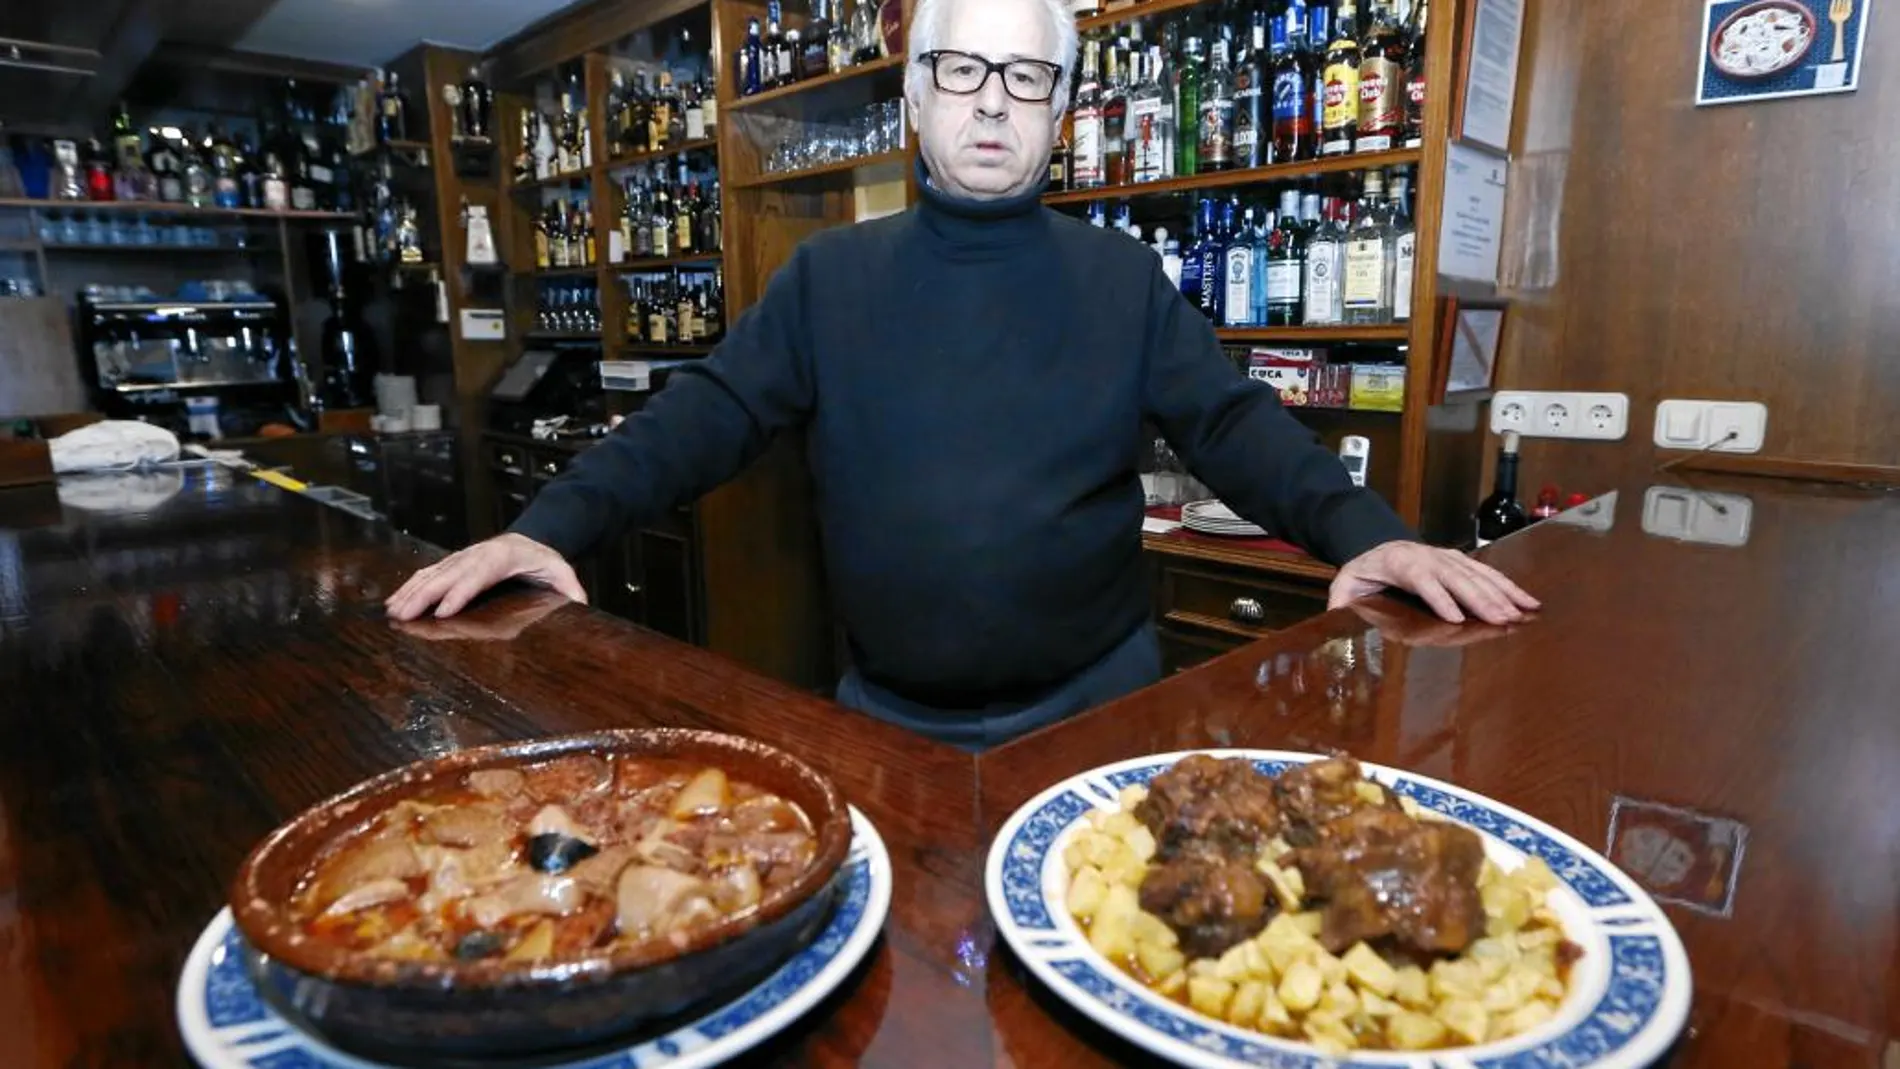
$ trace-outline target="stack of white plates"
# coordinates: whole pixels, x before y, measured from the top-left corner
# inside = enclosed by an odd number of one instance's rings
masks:
[[[1185,528],[1199,533],[1235,537],[1262,538],[1268,535],[1264,529],[1241,518],[1223,503],[1217,500],[1209,499],[1186,504],[1182,509],[1182,523]]]

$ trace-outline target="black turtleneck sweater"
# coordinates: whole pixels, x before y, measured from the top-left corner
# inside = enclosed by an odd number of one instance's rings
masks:
[[[975,202],[936,191],[920,176],[921,204],[897,216],[820,233],[803,242],[709,359],[675,373],[666,388],[538,495],[512,530],[573,556],[608,534],[652,518],[732,477],[781,430],[804,435],[815,484],[828,582],[862,675],[901,695],[945,709],[972,708],[1062,682],[1126,638],[1150,613],[1139,538],[1144,501],[1137,474],[1144,418],[1157,425],[1196,474],[1241,514],[1334,564],[1411,533],[1380,498],[1352,486],[1337,458],[1280,407],[1274,391],[1241,375],[1222,353],[1210,325],[1171,285],[1151,248],[1043,208],[1038,190],[1005,200]]]

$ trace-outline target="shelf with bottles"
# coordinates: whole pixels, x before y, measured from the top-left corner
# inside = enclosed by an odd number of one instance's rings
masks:
[[[629,341],[620,343],[615,347],[622,353],[682,357],[703,357],[711,354],[716,346],[709,344],[656,344]]]
[[[519,109],[519,128],[514,131],[516,154],[509,167],[512,187],[517,191],[589,181],[598,153],[585,83],[586,60],[576,59],[559,65],[529,90],[525,106]]]
[[[0,198],[0,209],[30,209],[60,211],[143,212],[161,216],[186,216],[228,221],[237,220],[341,221],[357,218],[354,212],[313,210],[276,210],[260,208],[232,208],[157,200],[78,200],[35,198]]]
[[[639,166],[671,157],[701,153],[716,153],[718,142],[716,137],[707,137],[666,146],[660,149],[631,152],[611,157],[607,162],[608,170],[617,170]]]
[[[599,269],[597,265],[589,264],[584,266],[537,268],[533,273],[536,278],[559,278],[590,277],[596,274]]]
[[[700,268],[716,268],[722,263],[722,256],[718,253],[709,253],[667,257],[645,257],[629,259],[607,265],[611,270],[619,273]]]
[[[629,261],[691,261],[720,255],[723,239],[723,202],[718,171],[707,157],[680,156],[668,161],[657,160],[617,171],[611,184],[607,240],[609,266],[624,268]]]
[[[619,341],[622,346],[638,346],[649,351],[706,352],[723,337],[725,326],[725,294],[722,276],[716,269],[702,272],[670,271],[619,276],[625,299],[624,337]]]
[[[598,281],[592,278],[574,277],[537,278],[536,309],[531,331],[535,337],[558,337],[599,339],[603,322]]]
[[[905,56],[902,0],[858,0],[847,14],[845,0],[812,0],[809,17],[788,16],[777,0],[768,0],[763,25],[756,16],[748,18],[742,33],[737,25],[730,28],[738,44],[732,55],[734,110],[755,113],[796,114],[816,100],[826,107],[836,106],[843,97],[856,96],[858,102],[894,94],[900,87]]]
[[[1217,328],[1215,334],[1223,343],[1298,344],[1330,345],[1360,342],[1369,343],[1403,343],[1409,340],[1411,324],[1404,322],[1390,324],[1357,326],[1295,326],[1240,328]]]
[[[1103,21],[1089,20],[1067,131],[1052,154],[1050,203],[1068,203],[1111,197],[1207,189],[1372,167],[1419,163],[1422,157],[1426,100],[1426,0],[1318,0],[1310,4],[1252,6],[1250,10],[1208,3],[1134,7]]]
[[[429,142],[404,139],[400,139],[384,142],[376,142],[353,148],[351,152],[352,157],[360,158],[374,155],[380,152],[389,152],[413,155],[418,154],[426,154],[432,150],[432,146]]]
[[[605,143],[603,152],[611,169],[691,151],[712,150],[716,141],[720,114],[711,52],[712,13],[710,4],[700,4],[665,19],[612,45],[604,58],[604,91],[599,93]]]
[[[1087,204],[1087,216],[1094,225],[1121,231],[1149,244],[1185,297],[1231,340],[1410,340],[1413,303],[1420,285],[1416,270],[1417,234],[1408,168],[1288,182],[1248,191],[1220,191],[1189,206],[1138,200]]]
[[[601,260],[592,195],[586,192],[568,194],[561,190],[551,190],[533,219],[533,269],[536,274],[592,274],[600,265]]]

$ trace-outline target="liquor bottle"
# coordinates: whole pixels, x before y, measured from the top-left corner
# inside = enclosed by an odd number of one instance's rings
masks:
[[[623,153],[633,151],[628,144],[631,114],[631,91],[627,78],[621,70],[615,69],[610,74],[606,105],[606,130],[609,148],[611,153]]]
[[[1370,7],[1367,28],[1361,46],[1358,123],[1354,147],[1355,152],[1378,152],[1393,149],[1402,137],[1405,119],[1406,42],[1388,6],[1379,0],[1368,0]]]
[[[1241,222],[1228,237],[1222,254],[1224,291],[1222,296],[1223,312],[1220,322],[1229,327],[1246,327],[1256,325],[1253,316],[1254,267],[1253,250],[1254,210],[1248,207]],[[1223,47],[1224,42],[1216,42],[1216,49]]]
[[[407,139],[407,105],[405,95],[400,87],[398,75],[393,71],[386,71],[383,76],[381,92],[378,97],[378,121],[377,130],[379,139],[383,144]]]
[[[1102,102],[1104,170],[1105,183],[1109,185],[1123,185],[1130,181],[1130,163],[1128,154],[1126,133],[1130,87],[1127,78],[1127,67],[1120,59],[1122,50],[1111,46],[1107,53],[1107,83]]]
[[[1312,159],[1317,152],[1309,91],[1312,81],[1303,7],[1288,8],[1285,19],[1275,21],[1272,27],[1270,74],[1271,82],[1271,163],[1284,163]]]
[[[1303,321],[1303,285],[1306,272],[1307,242],[1299,217],[1300,193],[1290,189],[1282,192],[1278,222],[1269,238],[1269,251],[1265,324],[1269,326],[1297,326]]]
[[[1391,322],[1393,266],[1388,240],[1383,175],[1379,170],[1366,172],[1363,194],[1345,242],[1343,282],[1344,323],[1351,325],[1369,325]]]
[[[1406,118],[1403,139],[1405,148],[1420,148],[1423,142],[1424,113],[1427,97],[1426,39],[1428,0],[1414,0],[1407,33],[1410,42],[1406,78]]]
[[[1101,187],[1106,181],[1106,165],[1104,140],[1104,122],[1100,76],[1100,42],[1092,38],[1083,44],[1083,58],[1073,115],[1073,131],[1070,142],[1073,161],[1069,176],[1071,188],[1086,189]]]
[[[316,186],[312,172],[312,152],[301,138],[292,138],[289,143],[291,151],[291,208],[298,211],[311,211],[317,208]],[[388,172],[389,164],[386,157],[383,162],[385,183],[394,179]]]
[[[1047,187],[1049,191],[1061,191],[1069,188],[1072,171],[1072,155],[1068,132],[1070,123],[1064,121],[1052,146],[1049,164]]]
[[[1355,35],[1355,0],[1343,0],[1334,33],[1325,58],[1323,80],[1324,111],[1321,132],[1321,155],[1327,156],[1351,153],[1357,133],[1360,104],[1360,47]]]
[[[112,141],[117,177],[115,193],[118,199],[126,200],[152,199],[144,190],[150,185],[149,174],[144,165],[141,139],[131,120],[125,104],[121,101],[115,113],[112,126]]]
[[[492,92],[481,75],[479,67],[471,65],[461,86],[462,127],[465,136],[471,140],[490,141],[494,135],[492,124]]]
[[[1237,226],[1235,201],[1229,200],[1217,204],[1212,201],[1206,202],[1208,226],[1205,231],[1206,237],[1200,247],[1201,272],[1200,279],[1199,306],[1212,323],[1218,324],[1223,321],[1225,293],[1223,270],[1227,235]]]
[[[830,72],[831,43],[831,21],[829,17],[829,6],[825,0],[812,0],[812,20],[804,28],[801,38],[800,77],[811,78],[825,75]]]
[[[1130,96],[1125,132],[1128,144],[1124,152],[1129,160],[1130,179],[1136,183],[1154,181],[1164,178],[1165,162],[1170,152],[1163,123],[1167,103],[1164,91],[1158,79],[1160,64],[1157,48],[1138,65],[1137,79]]]
[[[175,203],[183,201],[182,163],[176,144],[154,127],[148,131],[151,145],[149,165],[156,179],[159,200]]]
[[[627,289],[627,300],[624,321],[624,331],[626,341],[637,344],[645,341],[645,312],[643,300],[644,281],[634,276],[623,276],[622,281]]]
[[[265,153],[261,190],[264,208],[273,211],[285,211],[289,209],[289,185],[284,173],[284,167],[278,154],[273,151]]]
[[[1506,431],[1498,456],[1494,491],[1480,504],[1476,517],[1476,545],[1481,548],[1524,528],[1528,521],[1521,503],[1517,499],[1517,486],[1520,439],[1518,433]]]
[[[536,113],[535,138],[533,147],[534,179],[545,180],[554,174],[559,163],[560,151],[555,134],[555,121],[553,116],[545,113]]]
[[[647,343],[655,345],[669,345],[673,339],[669,326],[672,318],[672,311],[666,285],[662,282],[654,285],[646,303],[648,319],[647,326]]]
[[[1252,168],[1271,161],[1272,109],[1265,101],[1265,90],[1272,78],[1272,60],[1268,51],[1267,15],[1264,8],[1255,8],[1251,20],[1248,47],[1234,67],[1232,157],[1235,168]],[[1275,30],[1273,37],[1283,40],[1282,30]]]
[[[761,91],[765,84],[762,73],[763,47],[759,22],[755,16],[747,20],[747,32],[739,50],[737,85],[740,96],[751,96]]]
[[[855,48],[855,42],[847,16],[844,0],[833,0],[829,12],[829,31],[826,43],[826,70],[830,73],[840,72],[852,65],[852,54]]]
[[[1392,252],[1392,318],[1403,323],[1411,318],[1416,266],[1416,224],[1410,209],[1410,180],[1402,171],[1393,176],[1389,200],[1387,232]]]
[[[1335,325],[1343,322],[1343,294],[1340,279],[1343,268],[1344,230],[1342,225],[1344,206],[1338,198],[1325,198],[1320,223],[1309,238],[1304,286],[1303,322],[1307,325]]]
[[[1199,213],[1190,217],[1186,245],[1182,250],[1181,267],[1178,276],[1178,285],[1185,298],[1196,308],[1200,307],[1202,273],[1201,246],[1207,240],[1212,227],[1212,202],[1204,197],[1199,203]]]
[[[1257,219],[1251,237],[1252,288],[1249,317],[1250,324],[1261,325],[1267,323],[1268,305],[1268,275],[1272,260],[1271,239],[1271,214],[1263,206]]]
[[[767,88],[789,84],[792,79],[790,51],[781,28],[781,10],[779,0],[768,0],[768,25],[764,40],[765,60],[762,70]]]
[[[583,266],[595,266],[598,262],[598,236],[590,198],[582,202],[581,224],[583,231],[583,245],[584,249]]]
[[[674,147],[686,141],[686,127],[684,103],[678,87],[674,82],[670,72],[662,71],[660,75],[660,99],[664,101],[666,112],[664,147]]]
[[[682,85],[681,90],[684,102],[683,115],[683,134],[685,141],[692,142],[703,140],[708,136],[705,120],[704,103],[697,83],[688,81]]]
[[[854,42],[853,63],[859,64],[875,60],[881,57],[883,51],[881,30],[879,24],[877,0],[855,0],[855,6],[850,19],[850,36]]]
[[[687,179],[686,164],[682,161],[680,165],[681,174],[679,183],[680,193],[675,202],[674,229],[677,245],[676,255],[687,256],[694,254],[695,221],[694,216],[696,209],[692,188]]]
[[[718,113],[716,89],[709,68],[703,75],[698,86],[698,96],[702,113],[703,137],[708,138],[716,137]],[[705,61],[710,65],[710,57]]]
[[[213,202],[213,192],[210,171],[201,153],[192,143],[192,139],[188,136],[184,139],[183,156],[183,193],[185,203],[195,207],[211,207]]]
[[[535,121],[536,113],[531,109],[525,109],[521,112],[520,135],[518,149],[513,162],[513,180],[516,185],[531,181],[536,177],[533,149],[536,137]]]
[[[241,190],[234,152],[230,142],[216,122],[211,122],[204,143],[204,150],[209,159],[212,175],[213,203],[219,207],[233,210],[241,205]]]
[[[1217,39],[1211,45],[1211,62],[1203,80],[1199,125],[1198,168],[1202,172],[1227,170],[1233,166],[1234,87],[1233,73],[1228,61],[1228,41]]]
[[[1326,109],[1325,79],[1327,50],[1332,39],[1333,13],[1332,0],[1324,0],[1305,8],[1307,34],[1304,43],[1299,47],[1298,58],[1305,82],[1304,92],[1309,111],[1312,151],[1309,159],[1319,157]],[[1293,17],[1290,9],[1289,20]]]
[[[259,209],[264,207],[261,160],[247,142],[241,141],[234,146],[235,159],[237,164],[241,203],[245,208]]]
[[[1184,46],[1175,86],[1174,131],[1176,142],[1175,167],[1174,174],[1185,177],[1195,175],[1200,170],[1199,151],[1200,147],[1199,134],[1200,102],[1203,80],[1201,39],[1197,36],[1189,36]]]
[[[693,344],[696,339],[693,328],[696,318],[696,303],[692,291],[682,285],[677,295],[675,305],[675,323],[678,335],[676,344]]]

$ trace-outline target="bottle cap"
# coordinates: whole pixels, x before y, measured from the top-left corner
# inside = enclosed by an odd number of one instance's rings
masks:
[[[1506,431],[1503,435],[1503,448],[1505,452],[1512,454],[1518,454],[1521,436],[1517,431]]]

